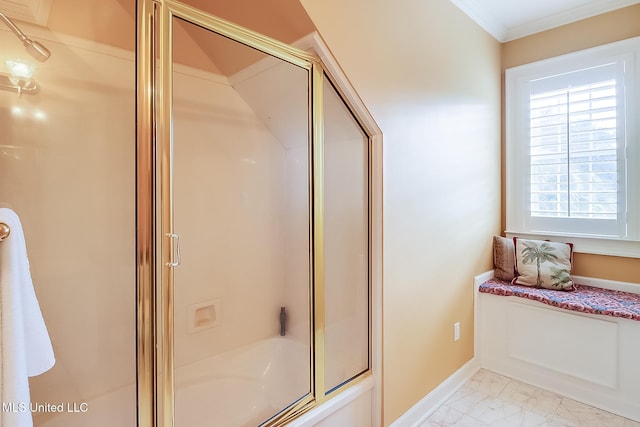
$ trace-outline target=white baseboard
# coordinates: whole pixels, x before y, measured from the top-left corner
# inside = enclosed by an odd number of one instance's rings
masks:
[[[392,423],[390,427],[417,427],[425,421],[447,400],[463,385],[481,368],[478,362],[473,358],[459,369],[413,406],[400,417]]]

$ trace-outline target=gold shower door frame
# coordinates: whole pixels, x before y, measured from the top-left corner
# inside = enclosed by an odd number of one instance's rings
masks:
[[[175,249],[174,245],[172,173],[173,169],[172,54],[172,18],[176,17],[254,48],[272,56],[307,70],[309,78],[309,135],[310,265],[310,334],[312,338],[310,392],[295,404],[269,421],[268,426],[283,425],[328,399],[325,384],[325,335],[323,213],[324,209],[323,124],[323,84],[325,76],[329,76],[339,94],[368,137],[369,265],[369,368],[331,392],[332,396],[370,376],[372,355],[371,282],[372,200],[371,177],[372,164],[371,143],[373,138],[341,91],[340,87],[318,58],[308,53],[173,0],[138,0],[137,11],[137,215],[137,386],[139,427],[174,427],[174,421],[173,298]]]

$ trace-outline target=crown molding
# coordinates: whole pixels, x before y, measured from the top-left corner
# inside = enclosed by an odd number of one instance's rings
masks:
[[[509,41],[575,22],[635,4],[640,3],[640,0],[598,0],[582,6],[558,13],[533,21],[507,29],[503,42]]]
[[[499,41],[503,42],[507,32],[507,28],[500,22],[491,15],[490,11],[481,6],[477,0],[451,0],[452,2],[481,27]]]
[[[513,27],[508,27],[493,16],[490,11],[483,7],[479,0],[450,0],[480,26],[500,42],[506,42],[564,25],[601,14],[625,7],[640,3],[640,0],[598,0],[592,1],[587,4]]]

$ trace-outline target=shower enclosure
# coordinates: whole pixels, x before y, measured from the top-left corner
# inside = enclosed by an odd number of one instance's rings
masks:
[[[155,295],[161,334],[154,337],[162,350],[157,360],[162,369],[156,385],[166,392],[158,407],[166,426],[173,419],[177,425],[202,425],[213,418],[221,425],[281,425],[324,401],[352,383],[371,374],[370,227],[370,134],[349,107],[336,83],[317,56],[250,31],[182,3],[165,1],[162,9],[146,9],[150,23],[147,54],[149,78],[155,75],[155,92],[143,94],[152,100],[147,114],[158,112],[158,180],[148,182],[159,191],[159,199],[148,210],[160,213],[154,246],[162,262],[159,272],[162,291]]]
[[[376,395],[372,390],[377,366],[376,298],[380,277],[380,132],[317,34],[302,38],[294,47],[216,16],[216,6],[224,16],[224,5],[202,0],[185,1],[117,0],[65,8],[66,2],[52,0],[49,18],[32,23],[17,22],[34,46],[45,46],[51,57],[36,67],[30,84],[37,82],[37,91],[0,90],[0,207],[10,207],[22,217],[34,284],[58,360],[53,370],[30,380],[32,402],[72,404],[76,411],[33,413],[34,426],[175,426],[179,427],[283,425],[318,411],[331,398],[335,403],[346,390],[358,390],[359,424],[372,426]],[[11,28],[0,28],[1,60],[29,57]]]

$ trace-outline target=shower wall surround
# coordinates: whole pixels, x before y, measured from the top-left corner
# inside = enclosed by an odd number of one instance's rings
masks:
[[[296,264],[287,261],[296,256],[303,272],[302,289],[308,289],[308,239],[305,224],[308,219],[308,204],[306,191],[295,201],[295,193],[289,193],[288,188],[299,183],[308,188],[306,149],[304,155],[303,168],[297,169],[292,155],[269,130],[223,76],[199,72],[199,79],[189,75],[185,68],[176,67],[185,71],[174,73],[174,100],[175,104],[174,155],[175,228],[181,237],[181,266],[175,270],[175,368],[186,364],[264,339],[279,333],[280,306],[294,307],[288,300],[287,281],[292,272],[286,267]],[[188,334],[188,312],[195,304],[220,298],[222,310],[217,313],[221,325],[195,334]],[[294,224],[303,222],[298,228],[307,247],[300,250],[286,250],[296,235],[286,230]],[[287,210],[287,205],[298,208],[298,215]]]
[[[111,425],[134,426],[136,422],[135,252],[135,67],[133,47],[128,51],[32,26],[22,25],[25,32],[46,44],[53,54],[48,61],[37,65],[34,76],[41,87],[39,94],[18,96],[15,92],[0,91],[0,203],[15,210],[23,223],[34,286],[52,341],[57,362],[50,371],[29,381],[33,404],[66,405],[62,413],[40,410],[33,413],[34,425],[40,427],[106,426]],[[0,64],[8,57],[28,60],[23,47],[8,31],[0,30]],[[66,411],[67,405],[86,408],[86,412]]]

